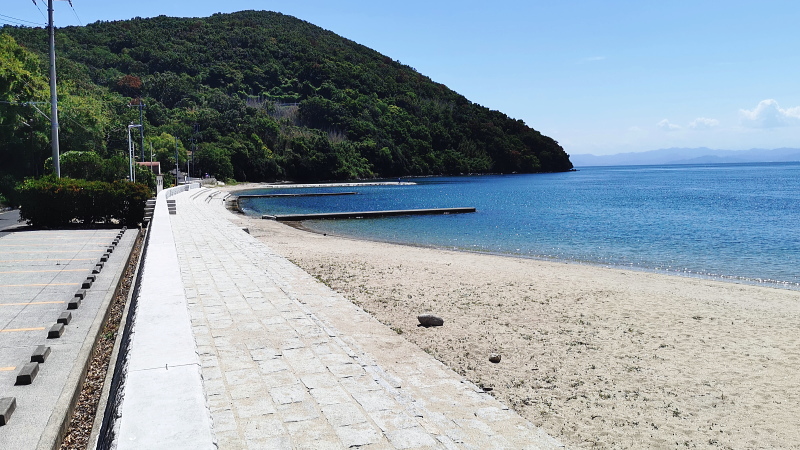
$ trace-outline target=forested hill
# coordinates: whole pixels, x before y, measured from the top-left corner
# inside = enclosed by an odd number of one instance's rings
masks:
[[[570,159],[557,142],[507,115],[473,103],[459,94],[391,58],[297,18],[273,12],[246,11],[203,18],[141,18],[57,29],[59,85],[77,106],[65,105],[62,150],[91,150],[106,156],[127,150],[126,124],[138,121],[138,108],[127,106],[138,98],[145,103],[145,133],[164,163],[174,162],[174,138],[178,137],[182,150],[194,137],[201,171],[248,181],[281,179],[304,180],[343,179],[416,175],[500,172],[552,172],[572,169]],[[0,32],[10,34],[21,47],[42,56],[42,78],[46,75],[47,35],[44,29],[5,27]]]

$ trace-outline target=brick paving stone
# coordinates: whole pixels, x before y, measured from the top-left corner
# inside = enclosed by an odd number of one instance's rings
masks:
[[[316,388],[309,391],[319,405],[327,405],[343,403],[351,400],[351,398],[347,392],[340,386],[329,388]]]
[[[419,426],[419,422],[405,413],[396,411],[386,410],[369,413],[370,418],[380,427],[382,431],[387,432],[400,429],[411,428]]]
[[[329,372],[323,363],[318,359],[312,355],[313,356],[294,359],[289,359],[289,363],[296,372],[301,373],[324,373]]]
[[[337,378],[329,373],[323,373],[314,373],[299,376],[301,381],[308,390],[324,388],[334,388],[338,386],[338,382]]]
[[[273,360],[279,357],[280,353],[277,353],[275,349],[267,347],[259,348],[250,349],[250,355],[253,361],[260,361]]]
[[[351,403],[341,403],[339,404],[335,404],[322,406],[322,412],[328,420],[329,423],[335,427],[345,426],[369,422],[366,416],[358,406]]]
[[[435,439],[423,429],[418,426],[416,427],[408,428],[387,432],[386,435],[392,445],[399,449],[407,449],[425,447],[433,447],[437,445],[437,440]]]
[[[280,450],[284,449],[289,450],[293,448],[290,438],[287,434],[283,436],[279,436],[263,439],[247,440],[247,448],[250,450],[260,450],[269,449]]]
[[[299,402],[307,399],[309,395],[307,389],[299,383],[282,386],[270,389],[269,392],[274,402],[281,405]]]
[[[356,400],[365,410],[369,412],[391,410],[397,410],[399,409],[397,404],[392,397],[382,390],[381,391],[365,392],[359,392],[351,394]]]
[[[295,422],[311,420],[319,418],[321,414],[316,403],[309,399],[309,400],[281,405],[277,405],[278,414],[283,418],[284,422]]]
[[[350,362],[337,364],[330,364],[327,366],[328,370],[338,377],[342,378],[351,377],[357,376],[361,374],[364,370],[361,365],[355,363],[351,360]]]
[[[359,423],[351,425],[336,427],[335,430],[345,447],[352,447],[363,446],[380,442],[382,439],[381,435],[378,430],[367,423]]]
[[[365,375],[362,375],[357,377],[351,377],[343,378],[339,381],[345,389],[351,394],[356,393],[374,391],[380,391],[382,388],[375,382],[373,378]]]
[[[223,449],[229,449],[236,450],[247,449],[247,445],[242,439],[238,432],[239,431],[217,431],[215,436],[216,436],[218,448]]]
[[[270,387],[279,387],[292,385],[298,382],[297,376],[293,372],[289,370],[281,370],[283,371],[272,372],[267,374],[263,379],[266,385]],[[260,363],[264,363],[263,361]]]
[[[271,415],[248,418],[245,422],[243,433],[244,438],[249,441],[286,435],[286,431],[283,426],[283,421],[278,414],[271,414]]]
[[[326,449],[341,449],[343,445],[327,420],[323,417],[318,418],[305,421],[291,422],[284,423],[284,427],[291,438],[293,449],[299,449],[319,450]]]
[[[283,360],[276,357],[276,358],[267,359],[263,360],[258,360],[258,366],[260,371],[265,374],[271,374],[271,373],[287,371],[290,369],[289,367]]]

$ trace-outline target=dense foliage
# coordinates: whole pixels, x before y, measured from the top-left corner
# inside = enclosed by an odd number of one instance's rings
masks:
[[[129,178],[131,168],[128,156],[115,155],[103,160],[96,152],[69,151],[60,155],[60,172],[63,177],[94,181],[112,182]],[[156,191],[156,177],[150,169],[139,165],[134,165],[134,181],[147,185],[151,191]],[[44,168],[46,173],[53,173],[52,157],[45,159]]]
[[[62,147],[66,150],[92,151],[105,158],[127,151],[127,124],[138,121],[138,101],[145,103],[144,126],[147,139],[145,159],[149,159],[150,149],[166,170],[175,166],[176,142],[179,163],[185,162],[190,138],[196,143],[193,174],[209,172],[217,177],[251,181],[281,179],[310,180],[467,173],[564,171],[573,168],[566,153],[555,141],[520,122],[476,104],[397,61],[306,22],[279,13],[248,11],[202,18],[158,18],[96,23],[57,30],[57,47],[60,94],[64,92]],[[25,49],[17,49],[16,77],[32,80],[30,92],[20,83],[7,96],[16,101],[48,98],[43,90],[48,35],[44,29],[6,27],[0,33],[0,44],[13,38]],[[30,107],[0,105],[0,114],[17,117],[15,124],[1,132],[14,136],[0,151],[0,159],[20,150],[31,163],[40,163],[48,123]],[[29,53],[39,55],[38,72]],[[0,88],[5,75],[0,71]]]
[[[122,181],[109,182],[78,180],[69,178],[56,178],[52,176],[46,176],[38,179],[28,179],[21,183],[17,191],[19,197],[21,218],[36,227],[61,227],[72,223],[88,224],[117,222],[131,226],[135,226],[143,221],[145,203],[152,193],[145,184]]]

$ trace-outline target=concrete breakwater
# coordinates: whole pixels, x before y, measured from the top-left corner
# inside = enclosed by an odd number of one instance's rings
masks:
[[[397,210],[370,211],[350,212],[317,213],[309,214],[273,215],[262,215],[262,219],[268,219],[280,221],[324,220],[329,219],[375,218],[380,217],[412,215],[450,214],[471,213],[476,212],[476,207],[460,207],[456,208],[443,208],[421,209]]]
[[[236,197],[240,199],[243,198],[276,198],[299,197],[313,197],[332,196],[355,195],[358,193],[356,192],[332,192],[330,193],[312,193],[290,194],[249,194],[237,195]]]

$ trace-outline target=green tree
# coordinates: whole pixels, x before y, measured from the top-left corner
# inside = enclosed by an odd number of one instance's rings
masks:
[[[150,155],[151,147],[154,161],[160,162],[162,172],[167,172],[175,169],[176,163],[176,142],[178,153],[178,163],[182,170],[185,170],[185,165],[188,158],[188,153],[182,142],[169,133],[163,132],[158,135],[147,138],[145,155],[148,160]]]
[[[0,33],[0,176],[5,174],[19,180],[24,176],[41,174],[42,164],[49,149],[49,120],[44,112],[50,109],[45,103],[49,97],[46,80],[40,74],[40,60],[35,54],[24,49],[8,34]]]
[[[200,173],[207,174],[220,180],[225,180],[233,178],[234,173],[230,158],[231,156],[228,151],[216,144],[204,143],[199,145],[196,159]]]
[[[103,180],[103,159],[95,152],[70,151],[63,153],[60,157],[61,176],[79,179],[83,179],[95,181]],[[48,161],[52,166],[52,157]]]

